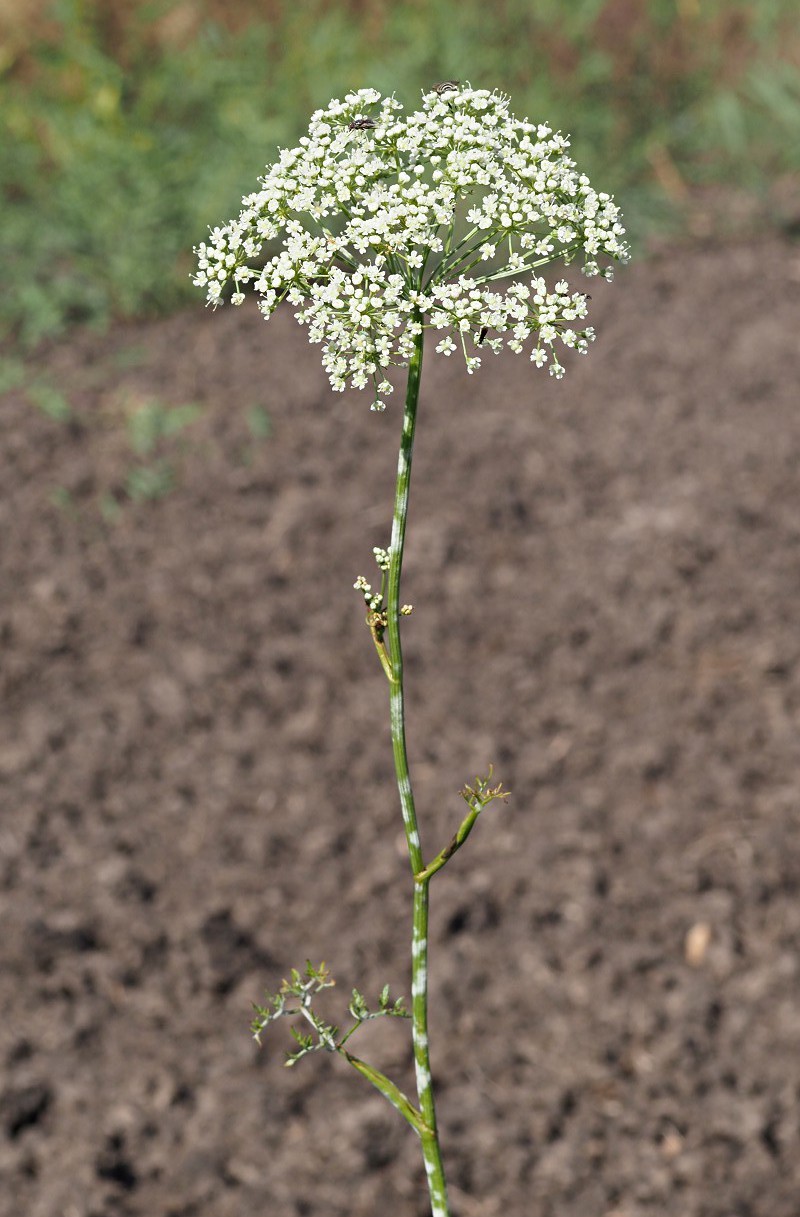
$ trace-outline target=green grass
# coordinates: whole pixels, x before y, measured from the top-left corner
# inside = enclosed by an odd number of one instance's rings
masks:
[[[45,382],[31,384],[27,389],[27,396],[30,401],[54,422],[69,422],[72,413],[69,401],[60,391],[53,386]]]
[[[294,142],[314,108],[350,88],[371,84],[414,105],[422,87],[451,76],[510,92],[514,109],[572,132],[575,155],[599,186],[613,190],[622,201],[635,239],[679,223],[681,198],[695,185],[733,182],[758,194],[773,179],[800,169],[800,48],[792,0],[739,4],[718,0],[643,0],[637,5],[615,0],[508,0],[492,8],[482,0],[395,0],[350,8],[344,3],[272,4],[273,19],[235,34],[207,22],[184,47],[153,43],[154,17],[176,4],[140,5],[113,54],[87,0],[63,0],[50,6],[57,28],[0,75],[0,249],[5,281],[0,300],[0,338],[17,337],[26,348],[73,325],[170,311],[190,299],[191,247],[210,225],[232,215],[279,144]]]
[[[178,436],[202,414],[202,407],[196,403],[168,406],[157,400],[150,400],[142,403],[129,413],[127,423],[127,437],[131,448],[139,459],[139,463],[130,469],[126,477],[125,488],[128,497],[135,501],[159,499],[170,493],[176,487],[176,470],[172,461],[159,454],[160,450],[170,445],[168,441]],[[110,507],[111,500],[107,497],[101,504],[101,511],[109,521],[113,513]]]
[[[128,417],[128,435],[131,446],[138,456],[148,456],[156,449],[160,442],[180,433],[202,413],[202,407],[194,402],[177,406],[165,406],[161,402],[153,400],[140,405]]]

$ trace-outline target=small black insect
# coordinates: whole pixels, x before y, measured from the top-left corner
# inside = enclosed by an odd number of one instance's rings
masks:
[[[482,345],[488,333],[489,327],[483,326],[480,331],[478,341],[478,345]]]
[[[448,92],[457,91],[460,87],[460,82],[456,80],[448,80],[435,85],[432,91],[441,96]]]
[[[348,126],[348,130],[365,130],[374,128],[376,124],[374,120],[368,117],[361,117],[353,120]]]

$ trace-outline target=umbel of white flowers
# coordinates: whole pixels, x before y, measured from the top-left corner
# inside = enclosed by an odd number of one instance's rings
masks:
[[[447,82],[423,94],[421,109],[404,116],[401,103],[372,89],[358,90],[312,114],[308,134],[269,167],[258,191],[245,197],[238,218],[211,230],[208,241],[197,246],[198,269],[193,283],[206,289],[208,302],[217,306],[229,281],[233,282],[232,303],[241,304],[248,286],[256,291],[265,318],[286,298],[313,341],[323,343],[323,365],[334,389],[375,387],[374,409],[383,409],[392,387],[384,375],[389,365],[406,365],[422,326],[444,332],[435,351],[448,356],[460,345],[470,374],[481,364],[477,349],[529,351],[532,362],[559,377],[564,373],[555,349],[556,341],[583,354],[594,335],[592,328],[577,328],[587,314],[587,296],[560,279],[551,290],[535,270],[553,262],[569,263],[579,257],[585,275],[611,277],[610,261],[628,260],[619,210],[609,195],[595,190],[567,154],[569,140],[548,126],[515,119],[504,95]]]

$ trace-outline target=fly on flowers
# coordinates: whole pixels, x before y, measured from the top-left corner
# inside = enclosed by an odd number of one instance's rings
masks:
[[[406,365],[422,327],[443,333],[435,349],[446,356],[461,347],[469,373],[481,364],[467,347],[528,353],[535,365],[563,375],[555,344],[584,353],[595,332],[582,324],[588,313],[587,295],[560,279],[551,288],[539,272],[549,264],[579,262],[585,275],[611,277],[613,263],[629,258],[619,209],[608,194],[596,191],[568,155],[569,140],[548,126],[514,118],[505,95],[449,81],[424,93],[420,110],[405,114],[401,103],[372,89],[358,90],[314,113],[306,136],[268,168],[256,192],[245,197],[239,217],[210,231],[209,239],[197,247],[198,269],[193,283],[206,289],[208,303],[218,305],[229,283],[232,303],[241,304],[248,288],[254,291],[266,319],[285,298],[314,343],[322,343],[322,361],[333,389],[375,387],[374,409],[383,409],[392,387],[384,376],[391,365]]]

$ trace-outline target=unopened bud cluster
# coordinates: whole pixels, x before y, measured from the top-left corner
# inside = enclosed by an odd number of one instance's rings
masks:
[[[372,586],[363,575],[359,575],[353,585],[356,590],[361,591],[363,595],[368,608],[372,612],[381,612],[383,609],[383,594],[380,592],[373,592]]]
[[[383,614],[385,608],[383,588],[380,592],[374,592],[371,585],[363,575],[359,575],[353,585],[355,589],[361,591],[370,613]],[[387,551],[374,550],[381,571],[388,571],[389,559]],[[412,612],[414,607],[410,604],[402,604],[399,609],[400,616],[409,616]],[[382,557],[377,558],[379,553]],[[385,559],[385,565],[382,564]]]
[[[298,321],[307,326],[310,341],[322,344],[322,362],[334,389],[374,387],[373,409],[383,409],[392,387],[384,374],[391,365],[406,365],[423,327],[444,332],[435,350],[447,356],[460,347],[470,373],[481,364],[476,349],[528,351],[532,362],[562,376],[554,343],[584,353],[595,334],[581,324],[587,314],[587,297],[561,280],[551,289],[535,271],[551,262],[580,260],[585,275],[611,275],[610,262],[628,260],[619,210],[609,195],[595,190],[567,154],[569,140],[548,126],[514,118],[504,95],[448,82],[452,87],[425,92],[420,110],[406,115],[397,99],[364,88],[317,111],[298,147],[283,151],[261,180],[261,189],[245,198],[238,218],[212,230],[208,240],[197,247],[198,269],[194,279],[215,306],[231,282],[236,305],[252,287],[267,318],[284,298],[295,308]],[[490,285],[511,278],[505,290]]]

